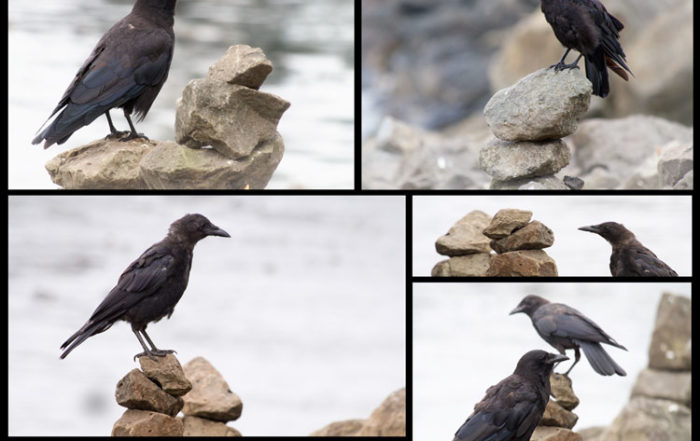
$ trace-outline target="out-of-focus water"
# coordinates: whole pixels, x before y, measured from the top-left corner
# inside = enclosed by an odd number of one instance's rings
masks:
[[[137,125],[138,129],[154,139],[174,139],[175,103],[188,81],[205,76],[210,65],[222,56],[230,45],[245,44],[262,48],[275,67],[260,90],[278,95],[292,103],[277,126],[285,142],[286,153],[267,188],[353,188],[354,97],[354,3],[347,0],[187,0],[177,4],[175,23],[176,45],[169,77],[145,120]],[[9,188],[55,188],[43,165],[58,153],[103,137],[108,133],[106,119],[101,117],[75,133],[65,144],[45,150],[29,143],[49,115],[98,40],[109,27],[130,11],[133,0],[99,0],[88,2],[73,0],[37,0],[32,2],[11,0],[9,4]],[[118,109],[112,116],[118,129],[127,127],[122,112]]]
[[[485,394],[486,389],[512,373],[520,357],[529,350],[540,349],[557,352],[537,335],[528,317],[523,314],[507,315],[526,294],[538,294],[550,300],[567,304],[579,310],[593,320],[629,351],[604,345],[605,349],[627,372],[627,376],[601,376],[594,372],[583,355],[570,374],[574,390],[581,402],[574,411],[579,417],[575,430],[610,424],[628,400],[633,385],[639,372],[646,367],[648,350],[659,300],[663,291],[690,297],[690,284],[669,283],[665,284],[647,283],[573,284],[549,283],[535,284],[503,283],[424,284],[413,285],[413,420],[414,440],[421,441],[450,439]],[[565,361],[556,368],[557,372],[565,372],[573,361],[573,351],[568,352],[571,361]]]
[[[170,223],[188,212],[199,212],[230,233],[232,238],[208,237],[196,246],[189,284],[171,319],[150,325],[149,334],[159,347],[178,350],[177,356],[182,363],[203,355],[218,369],[244,403],[242,418],[230,424],[246,435],[305,435],[333,421],[366,417],[388,394],[405,385],[405,200],[401,197],[340,196],[329,197],[125,196],[26,196],[9,198],[9,433],[13,435],[107,435],[124,410],[115,403],[114,392],[118,380],[137,365],[131,357],[142,350],[127,323],[119,322],[106,332],[88,339],[64,360],[59,359],[61,343],[84,323],[117,280],[122,271],[151,244],[163,238]]]
[[[514,196],[419,196],[413,197],[413,274],[417,276],[429,276],[432,267],[439,261],[447,258],[436,253],[435,242],[438,237],[446,233],[452,225],[472,210],[480,210],[492,216],[499,210],[505,208],[514,208],[533,211],[533,220],[538,220],[553,230],[555,240],[553,246],[544,250],[556,261],[560,276],[610,276],[609,265],[611,246],[601,237],[592,233],[581,231],[577,227],[611,221],[622,223],[636,235],[637,239],[671,267],[681,276],[690,276],[692,271],[692,224],[690,196],[533,196],[520,195]]]

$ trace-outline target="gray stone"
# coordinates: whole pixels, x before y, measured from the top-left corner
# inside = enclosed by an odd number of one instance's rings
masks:
[[[401,388],[391,394],[373,411],[365,422],[362,428],[357,434],[359,436],[370,436],[405,437],[406,433],[406,392],[405,388]]]
[[[46,163],[46,168],[53,182],[66,189],[147,189],[146,184],[140,175],[138,165],[144,155],[160,142],[136,139],[125,142],[102,139],[64,152],[56,156]]]
[[[573,190],[580,190],[584,188],[585,183],[581,178],[570,176],[566,175],[568,176],[564,176],[563,181],[565,185]]]
[[[570,160],[570,153],[566,144],[560,140],[540,142],[519,142],[515,143],[499,140],[494,140],[486,145],[479,153],[479,163],[482,169],[496,180],[502,181],[520,178],[553,175],[568,164]]]
[[[664,293],[660,301],[649,351],[649,368],[662,370],[691,371],[691,300],[684,296],[675,295],[668,293]]]
[[[583,441],[580,435],[566,428],[541,425],[537,426],[530,439],[530,441]]]
[[[248,157],[263,142],[273,140],[277,134],[276,128],[280,118],[291,104],[277,96],[261,92],[239,85],[232,85],[225,82],[205,79],[190,80],[177,104],[175,128],[176,141],[191,148],[199,148],[205,146],[211,146],[225,157],[236,159]]]
[[[674,401],[689,407],[691,406],[691,372],[677,372],[656,370],[647,368],[640,372],[637,378],[632,391],[631,396],[644,396],[650,398],[659,398]]]
[[[359,419],[351,419],[332,423],[322,428],[311,433],[310,436],[320,436],[324,437],[331,436],[353,436],[357,435],[364,425],[365,420]]]
[[[693,169],[683,176],[673,187],[674,190],[691,190],[694,188]]]
[[[600,436],[599,441],[633,440],[638,441],[691,441],[691,412],[689,408],[672,401],[637,396],[630,400],[608,428]]]
[[[486,253],[480,253],[461,256],[455,256],[437,263],[431,271],[431,277],[475,277],[486,276],[491,260],[491,255]]]
[[[491,220],[490,215],[478,210],[474,210],[466,215],[451,227],[448,233],[437,239],[436,244],[436,249],[439,254],[450,256],[455,256],[478,253],[488,253],[492,250],[489,246],[489,239],[481,233],[488,225]]]
[[[673,187],[689,172],[693,170],[693,143],[684,143],[673,141],[663,147],[661,156],[658,162],[658,173],[660,181],[660,185],[664,187]]]
[[[237,430],[226,425],[225,423],[192,416],[186,416],[182,418],[184,431],[183,436],[190,436],[211,437],[215,436],[242,437],[241,433]]]
[[[265,188],[283,155],[284,147],[281,136],[277,133],[273,138],[258,145],[248,157],[239,159],[226,158],[213,149],[191,149],[170,141],[161,143],[145,155],[140,165],[142,178],[150,189],[260,189]]]
[[[520,178],[502,181],[496,180],[492,180],[490,187],[491,189],[536,190],[570,190],[570,188],[560,179],[554,175],[531,178]]]
[[[553,69],[541,69],[521,79],[514,85],[496,92],[485,106],[484,115],[487,122],[496,137],[505,141],[538,141],[559,139],[576,131],[578,120],[588,109],[591,93],[591,84],[578,69],[570,69],[557,72]]]
[[[184,416],[195,416],[213,420],[225,422],[237,419],[241,414],[243,405],[241,400],[230,388],[219,372],[203,357],[196,357],[184,366],[185,373],[193,386],[192,390],[183,397],[185,402],[183,412]]]
[[[229,48],[223,57],[210,66],[208,73],[207,78],[211,80],[221,81],[258,90],[273,69],[272,63],[267,59],[262,49],[253,47],[246,45],[234,45]]]
[[[531,211],[515,209],[501,209],[494,215],[489,224],[483,231],[484,235],[492,239],[499,239],[507,236],[517,229],[523,227],[529,223],[533,213]]]

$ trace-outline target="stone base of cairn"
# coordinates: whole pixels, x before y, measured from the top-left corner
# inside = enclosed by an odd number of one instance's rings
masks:
[[[579,435],[571,430],[578,420],[578,416],[571,411],[579,405],[579,399],[573,392],[571,379],[561,374],[553,373],[550,377],[551,393],[555,400],[550,399],[546,407],[545,412],[539,424],[531,437],[531,441],[551,441],[555,440],[568,441],[581,441],[584,439]]]
[[[492,218],[487,214],[477,210],[471,212],[457,222],[448,232],[436,240],[436,249],[439,254],[449,256],[449,259],[436,263],[431,272],[432,276],[474,277],[485,276],[558,276],[555,262],[543,249],[551,246],[554,241],[553,232],[539,221],[530,221],[533,212],[514,209],[502,209]]]
[[[142,370],[134,369],[118,382],[116,392],[117,403],[128,409],[114,425],[111,436],[241,436],[240,432],[225,423],[229,421],[236,420],[242,413],[242,401],[230,388],[219,372],[203,358],[197,357],[182,367],[174,355],[170,354],[164,357],[156,357],[156,361],[144,355],[138,359]],[[184,417],[175,417],[182,410]]]

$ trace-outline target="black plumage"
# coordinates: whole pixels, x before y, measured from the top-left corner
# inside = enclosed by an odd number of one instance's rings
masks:
[[[524,313],[529,316],[536,331],[545,341],[558,350],[560,354],[565,354],[565,349],[575,349],[575,360],[565,375],[569,374],[580,358],[580,347],[594,370],[601,375],[611,375],[616,374],[624,377],[627,373],[612,359],[602,347],[601,342],[626,350],[626,348],[618,343],[590,319],[577,310],[564,304],[558,303],[552,303],[541,297],[534,295],[527,295],[509,314]]]
[[[145,331],[148,324],[171,314],[187,287],[192,258],[193,248],[198,241],[208,236],[230,237],[228,233],[214,225],[202,214],[189,214],[171,224],[168,234],[163,240],[151,246],[122,273],[117,284],[92,314],[89,320],[62,345],[60,349],[65,349],[60,358],[64,358],[87,338],[105,331],[111,327],[114,322],[121,320],[129,322],[133,331],[145,351],[136,355],[161,356],[174,351],[157,349]],[[150,350],[145,344],[139,333],[143,334],[150,345]]]
[[[612,275],[616,277],[637,277],[641,276],[654,277],[677,277],[678,275],[674,270],[656,256],[652,251],[645,247],[636,239],[635,235],[621,224],[613,222],[606,222],[602,224],[580,227],[579,230],[596,233],[608,241],[612,246],[612,252],[609,266]]]
[[[557,70],[577,67],[580,58],[584,57],[585,62],[586,76],[592,84],[593,94],[604,97],[609,94],[608,68],[624,79],[628,80],[627,72],[632,73],[625,60],[625,54],[619,42],[619,33],[624,27],[620,21],[608,12],[602,3],[598,0],[541,0],[541,9],[552,28],[557,38],[567,49],[559,62],[553,66]],[[581,54],[572,64],[565,64],[564,60],[571,49],[577,50]]]
[[[129,115],[134,111],[140,122],[145,117],[167,78],[173,54],[174,42],[173,24],[176,0],[137,0],[131,12],[106,32],[78,72],[49,118],[62,111],[51,123],[32,140],[33,145],[45,140],[44,149],[55,143],[62,144],[77,130],[89,124],[102,114],[106,115],[111,133],[109,137],[119,138],[123,141],[146,136],[137,133]],[[114,128],[109,112],[112,108],[122,108],[131,130],[128,136]]]
[[[454,441],[529,441],[532,434],[542,417],[551,393],[549,378],[555,364],[568,359],[565,355],[552,354],[539,350],[533,350],[522,356],[512,374],[487,390],[484,398],[474,407],[474,411],[456,432]]]

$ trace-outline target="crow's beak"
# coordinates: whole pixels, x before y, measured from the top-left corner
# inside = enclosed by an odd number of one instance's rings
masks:
[[[518,306],[509,313],[509,315],[514,315],[512,314],[523,312],[521,308],[521,306]]]
[[[592,226],[587,226],[579,227],[578,229],[582,231],[586,231],[596,233],[596,234],[601,232],[600,231],[597,225],[590,225]]]
[[[220,228],[212,224],[206,231],[206,234],[212,236],[217,236],[226,237],[230,238],[230,236],[227,232]]]
[[[553,364],[567,360],[569,360],[569,358],[567,356],[559,354],[550,354],[551,356],[548,361],[549,361],[549,363]]]

